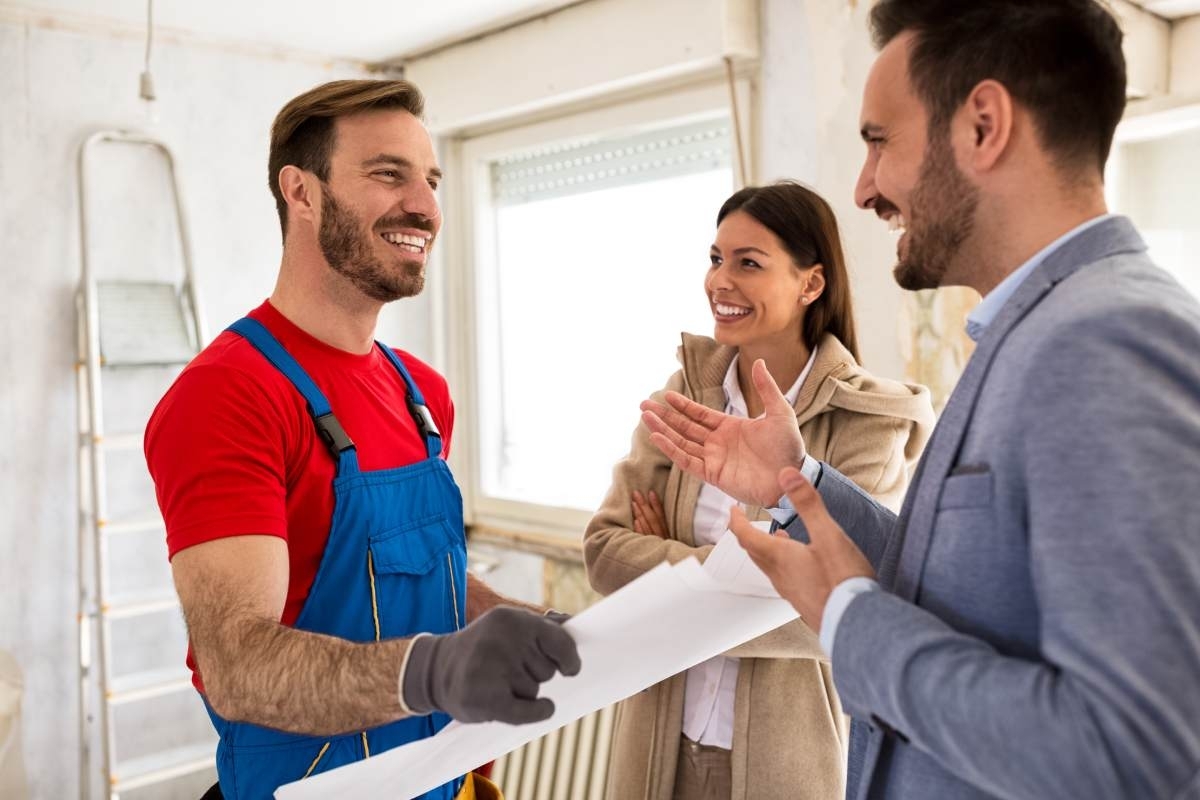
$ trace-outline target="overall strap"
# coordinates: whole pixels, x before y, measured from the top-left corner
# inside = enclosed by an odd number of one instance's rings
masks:
[[[429,458],[439,458],[442,451],[442,441],[440,433],[425,403],[422,393],[401,360],[392,349],[377,341],[376,345],[399,372],[407,388],[406,401],[410,415],[414,418],[419,433],[424,437]]]
[[[270,332],[257,320],[245,317],[230,325],[228,330],[243,337],[253,346],[278,370],[288,379],[304,398],[318,434],[329,450],[337,465],[337,476],[353,474],[359,471],[355,446],[333,413],[324,395],[303,369]]]

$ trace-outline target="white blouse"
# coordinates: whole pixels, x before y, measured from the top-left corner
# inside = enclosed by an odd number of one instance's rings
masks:
[[[720,655],[687,670],[682,733],[688,738],[702,744],[731,749],[733,732],[735,692],[739,663],[737,658]],[[714,544],[728,529],[730,513],[737,501],[717,488],[706,483],[701,486],[693,520],[695,546]],[[727,401],[725,413],[744,418],[748,416],[746,402],[739,385],[737,371],[738,359],[735,355],[724,379],[723,386]],[[814,363],[816,348],[796,381],[785,395],[790,405],[794,406],[800,390]]]

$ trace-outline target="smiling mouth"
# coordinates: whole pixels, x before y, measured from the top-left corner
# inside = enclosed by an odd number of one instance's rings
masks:
[[[713,305],[714,318],[720,322],[733,322],[744,318],[750,314],[751,310],[747,308],[721,303],[714,302]]]
[[[423,254],[427,251],[432,235],[418,235],[395,233],[384,233],[380,235],[385,241],[403,251],[414,254]]]

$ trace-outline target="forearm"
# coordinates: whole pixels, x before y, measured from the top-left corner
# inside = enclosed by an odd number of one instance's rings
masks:
[[[499,605],[513,606],[526,609],[539,614],[545,613],[546,608],[502,595],[494,590],[483,581],[468,571],[467,579],[466,614],[468,623],[472,622],[487,611]]]
[[[712,548],[711,544],[695,547],[673,539],[664,539],[622,527],[589,529],[585,535],[584,552],[589,584],[602,595],[611,594],[665,561],[674,564],[693,556],[703,563]]]
[[[399,675],[410,640],[398,639],[366,644],[290,628],[265,618],[247,618],[231,620],[207,630],[192,630],[195,652],[209,702],[221,717],[305,735],[335,735],[378,726],[405,716],[399,697]]]

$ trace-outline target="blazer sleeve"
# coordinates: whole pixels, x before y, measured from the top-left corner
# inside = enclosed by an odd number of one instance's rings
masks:
[[[1200,329],[1195,318],[1132,302],[1118,313],[1089,316],[1027,355],[1034,368],[1022,389],[1018,478],[1026,491],[1027,529],[996,533],[1028,537],[1029,567],[1038,604],[1039,651],[1033,658],[1001,653],[991,642],[956,630],[927,610],[886,592],[869,592],[854,599],[841,620],[833,650],[834,678],[846,710],[859,719],[881,718],[952,773],[993,796],[1009,798],[1191,798],[1200,788],[1200,634],[1196,623],[1200,599]]]
[[[672,467],[670,460],[650,442],[649,431],[640,421],[633,435],[629,454],[614,466],[612,483],[601,505],[585,529],[583,552],[590,585],[603,595],[609,594],[665,561],[675,564],[693,555],[703,561],[711,550],[711,546],[694,547],[675,540],[672,515],[667,508],[669,540],[633,531],[632,508],[632,491],[654,491],[663,498]],[[661,402],[666,391],[684,392],[683,372],[679,371],[672,376],[663,390],[651,397]]]
[[[816,487],[830,515],[862,552],[875,570],[879,570],[885,550],[897,523],[896,514],[869,495],[854,482],[829,465],[822,463],[821,474]],[[785,527],[791,538],[808,543],[808,534],[802,521],[797,517]]]

